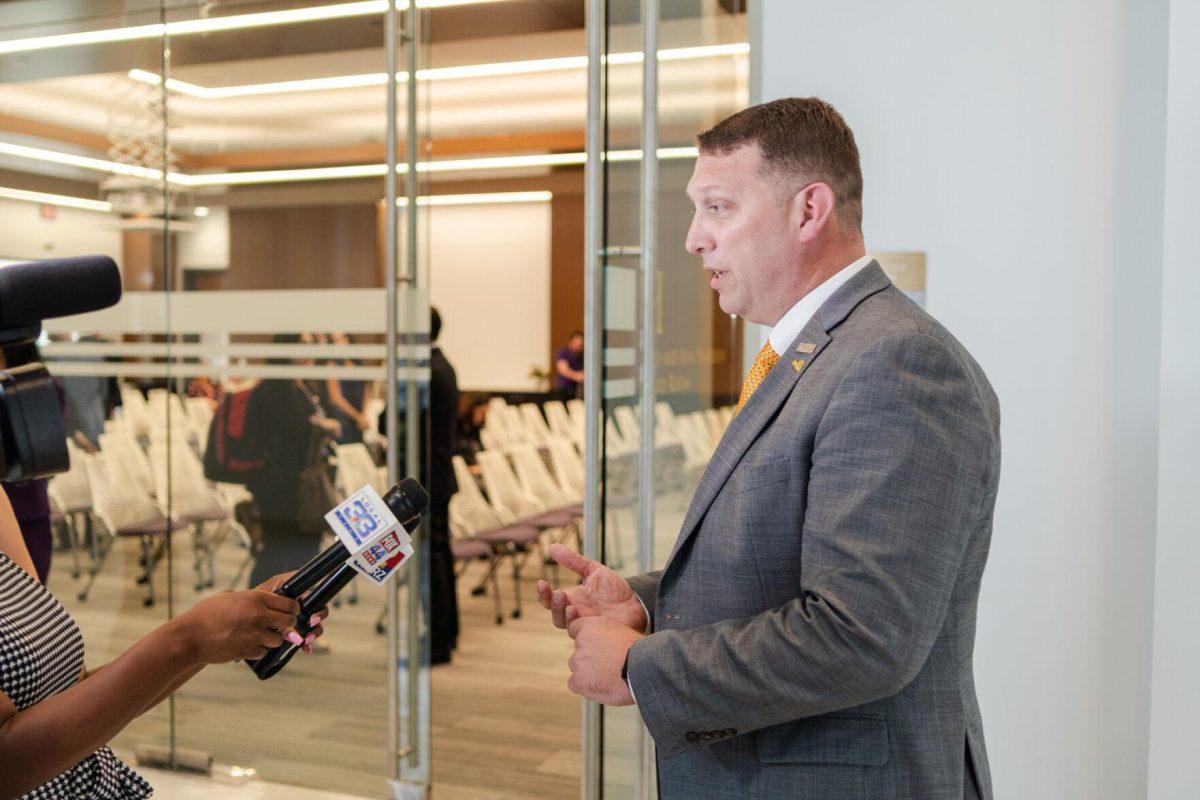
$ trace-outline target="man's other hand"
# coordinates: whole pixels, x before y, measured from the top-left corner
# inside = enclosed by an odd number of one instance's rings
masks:
[[[643,638],[643,634],[605,617],[593,616],[574,620],[567,629],[574,642],[574,651],[568,663],[571,673],[567,688],[586,699],[612,706],[632,705],[634,700],[628,684],[621,677],[622,666],[633,643]]]
[[[554,589],[547,581],[539,581],[537,585],[538,598],[544,608],[550,611],[554,625],[565,630],[574,621],[589,617],[604,617],[640,634],[646,631],[648,624],[644,608],[627,581],[611,569],[579,554],[562,544],[552,544],[547,552],[557,563],[583,578],[583,584],[567,589]]]

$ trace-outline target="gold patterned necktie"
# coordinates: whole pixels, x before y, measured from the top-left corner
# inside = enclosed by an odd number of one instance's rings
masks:
[[[745,404],[779,360],[779,357],[768,340],[760,350],[753,365],[744,380],[736,410],[740,411]]]

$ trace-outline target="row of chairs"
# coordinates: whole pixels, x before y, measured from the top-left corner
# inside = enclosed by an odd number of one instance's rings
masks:
[[[65,521],[75,560],[85,540],[90,543],[92,560],[87,581],[77,594],[80,601],[86,601],[116,542],[123,537],[141,540],[143,572],[140,581],[147,587],[143,605],[154,605],[154,570],[166,547],[167,534],[175,530],[190,530],[196,590],[216,585],[215,551],[231,534],[246,548],[246,555],[233,582],[237,583],[253,557],[251,537],[236,513],[237,505],[250,497],[241,486],[210,484],[204,477],[200,459],[181,431],[170,435],[154,429],[144,449],[131,431],[109,421],[108,430],[100,436],[100,452],[87,453],[68,440],[71,470],[52,479],[48,488],[53,506]]]
[[[514,446],[507,451],[483,450],[476,455],[480,483],[461,456],[451,458],[459,491],[450,499],[450,524],[454,556],[459,565],[476,558],[488,559],[490,565],[473,593],[481,594],[490,581],[493,591],[496,624],[501,624],[504,618],[497,575],[502,560],[507,558],[511,563],[514,591],[514,619],[521,615],[521,570],[528,557],[536,557],[545,578],[546,546],[549,542],[570,540],[579,547],[582,510],[583,470],[578,451],[568,439],[555,437],[547,441],[544,450],[531,445]]]

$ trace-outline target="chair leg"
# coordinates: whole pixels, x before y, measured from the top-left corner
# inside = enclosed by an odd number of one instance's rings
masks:
[[[511,614],[512,618],[517,619],[521,617],[521,590],[520,583],[521,559],[517,556],[519,555],[514,548],[511,554],[514,589],[515,607]]]
[[[72,557],[72,568],[71,575],[73,579],[78,580],[81,575],[81,567],[79,555],[80,543],[77,528],[79,514],[69,514],[64,517],[67,536]]]
[[[143,607],[152,607],[155,602],[153,583],[153,573],[157,562],[156,551],[152,537],[148,535],[142,535],[142,539],[146,568],[145,576],[146,596],[143,600]]]
[[[82,602],[86,602],[99,572],[103,567],[116,540],[116,536],[111,534],[102,544],[95,541],[99,539],[98,535],[94,538],[95,556],[93,562],[89,568],[89,579],[77,594],[77,599]]]
[[[500,591],[497,568],[499,556],[494,550],[491,556],[491,562],[488,573],[491,577],[492,589],[492,593],[494,598],[495,616],[495,624],[501,625],[504,619]]]
[[[488,570],[471,590],[471,596],[481,596],[487,592],[487,584],[493,577],[499,566],[499,556],[494,555],[489,564]]]

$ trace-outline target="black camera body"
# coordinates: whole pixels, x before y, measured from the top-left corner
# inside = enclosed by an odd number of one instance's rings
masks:
[[[121,297],[121,278],[116,263],[105,255],[13,264],[0,268],[0,348],[35,342],[40,333],[42,320],[97,310],[116,304]],[[17,482],[46,477],[69,469],[65,429],[56,388],[45,363],[35,362],[0,370],[0,482]]]

